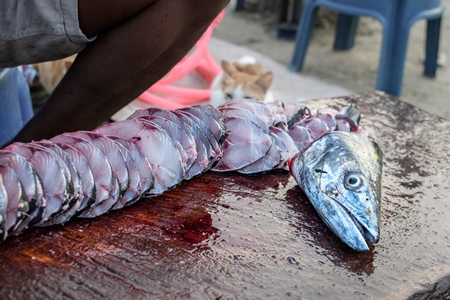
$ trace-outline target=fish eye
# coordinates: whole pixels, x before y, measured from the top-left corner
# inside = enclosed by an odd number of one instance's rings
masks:
[[[364,179],[362,175],[357,173],[350,173],[346,175],[344,179],[344,185],[346,189],[352,190],[354,191],[362,187],[364,183]]]

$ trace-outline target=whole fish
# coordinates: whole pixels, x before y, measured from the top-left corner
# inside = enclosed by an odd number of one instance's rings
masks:
[[[369,138],[350,133],[336,131],[323,136],[306,149],[295,156],[289,162],[290,172],[309,199],[322,219],[333,232],[344,242],[352,248],[359,251],[369,251],[366,239],[373,243],[378,242],[380,231],[380,210],[382,163],[382,151],[376,142]]]
[[[300,105],[291,107],[291,116],[280,101],[272,104],[250,99],[229,102],[218,108],[207,105],[202,105],[171,111],[153,108],[137,111],[126,120],[105,125],[91,132],[81,131],[61,134],[47,141],[39,141],[26,144],[16,143],[0,150],[0,235],[4,239],[11,235],[15,235],[32,226],[47,226],[66,222],[73,217],[91,218],[132,204],[140,198],[158,195],[193,177],[209,170],[220,172],[233,171],[245,174],[261,173],[276,169],[287,169],[290,160],[291,172],[327,224],[344,243],[359,251],[369,250],[364,238],[371,242],[377,242],[379,238],[379,209],[381,170],[381,152],[370,139],[362,136],[366,134],[358,124],[359,114],[355,108],[345,108],[340,111],[328,110],[317,112]],[[345,134],[334,134],[335,129],[353,132]],[[339,126],[339,119],[344,121],[352,126]]]

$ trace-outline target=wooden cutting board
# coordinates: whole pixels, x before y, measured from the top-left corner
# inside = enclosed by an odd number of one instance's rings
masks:
[[[209,172],[182,184],[158,197],[143,199],[132,206],[94,219],[74,219],[64,225],[31,229],[0,244],[0,299],[301,299],[403,299],[423,289],[430,289],[429,294],[449,295],[449,284],[442,278],[450,272],[450,123],[399,100],[378,92],[311,101],[307,105],[312,108],[354,105],[362,112],[361,124],[383,148],[384,156],[381,238],[379,243],[372,245],[367,253],[357,253],[337,239],[319,218],[306,197],[287,172],[279,171],[249,176],[232,173],[225,174]]]

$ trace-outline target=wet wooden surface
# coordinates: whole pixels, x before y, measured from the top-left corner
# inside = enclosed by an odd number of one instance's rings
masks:
[[[310,108],[330,106],[339,108],[352,103],[363,113],[361,124],[383,148],[384,158],[381,240],[366,253],[355,252],[339,241],[317,216],[312,206],[287,172],[277,171],[254,176],[208,173],[186,182],[158,197],[143,200],[130,207],[90,220],[73,220],[62,226],[33,229],[0,245],[0,299],[268,299],[404,299],[422,290],[429,289],[428,295],[448,296],[450,267],[450,123],[381,93],[371,93],[340,98],[310,101]],[[416,294],[414,299],[421,299],[422,294]]]

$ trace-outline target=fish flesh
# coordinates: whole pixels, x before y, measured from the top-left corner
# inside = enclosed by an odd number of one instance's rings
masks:
[[[91,132],[83,131],[61,134],[51,139],[24,144],[15,142],[0,151],[0,241],[34,226],[46,226],[65,223],[73,217],[90,218],[130,205],[142,198],[159,195],[179,184],[209,170],[220,172],[234,171],[244,174],[264,173],[276,169],[289,170],[311,201],[324,221],[341,240],[355,250],[368,251],[366,240],[375,244],[379,238],[379,226],[381,187],[381,150],[359,125],[359,112],[353,107],[347,107],[338,111],[330,109],[314,111],[301,104],[284,105],[281,101],[264,103],[256,99],[232,100],[217,108],[210,105],[197,105],[171,111],[155,108],[138,110],[127,119],[102,126]]]
[[[308,197],[321,218],[338,237],[353,249],[360,251],[369,251],[366,239],[373,243],[378,242],[379,238],[382,161],[382,152],[375,140],[358,135],[346,132],[335,131],[324,135],[303,151],[295,155],[289,162],[291,174]]]

